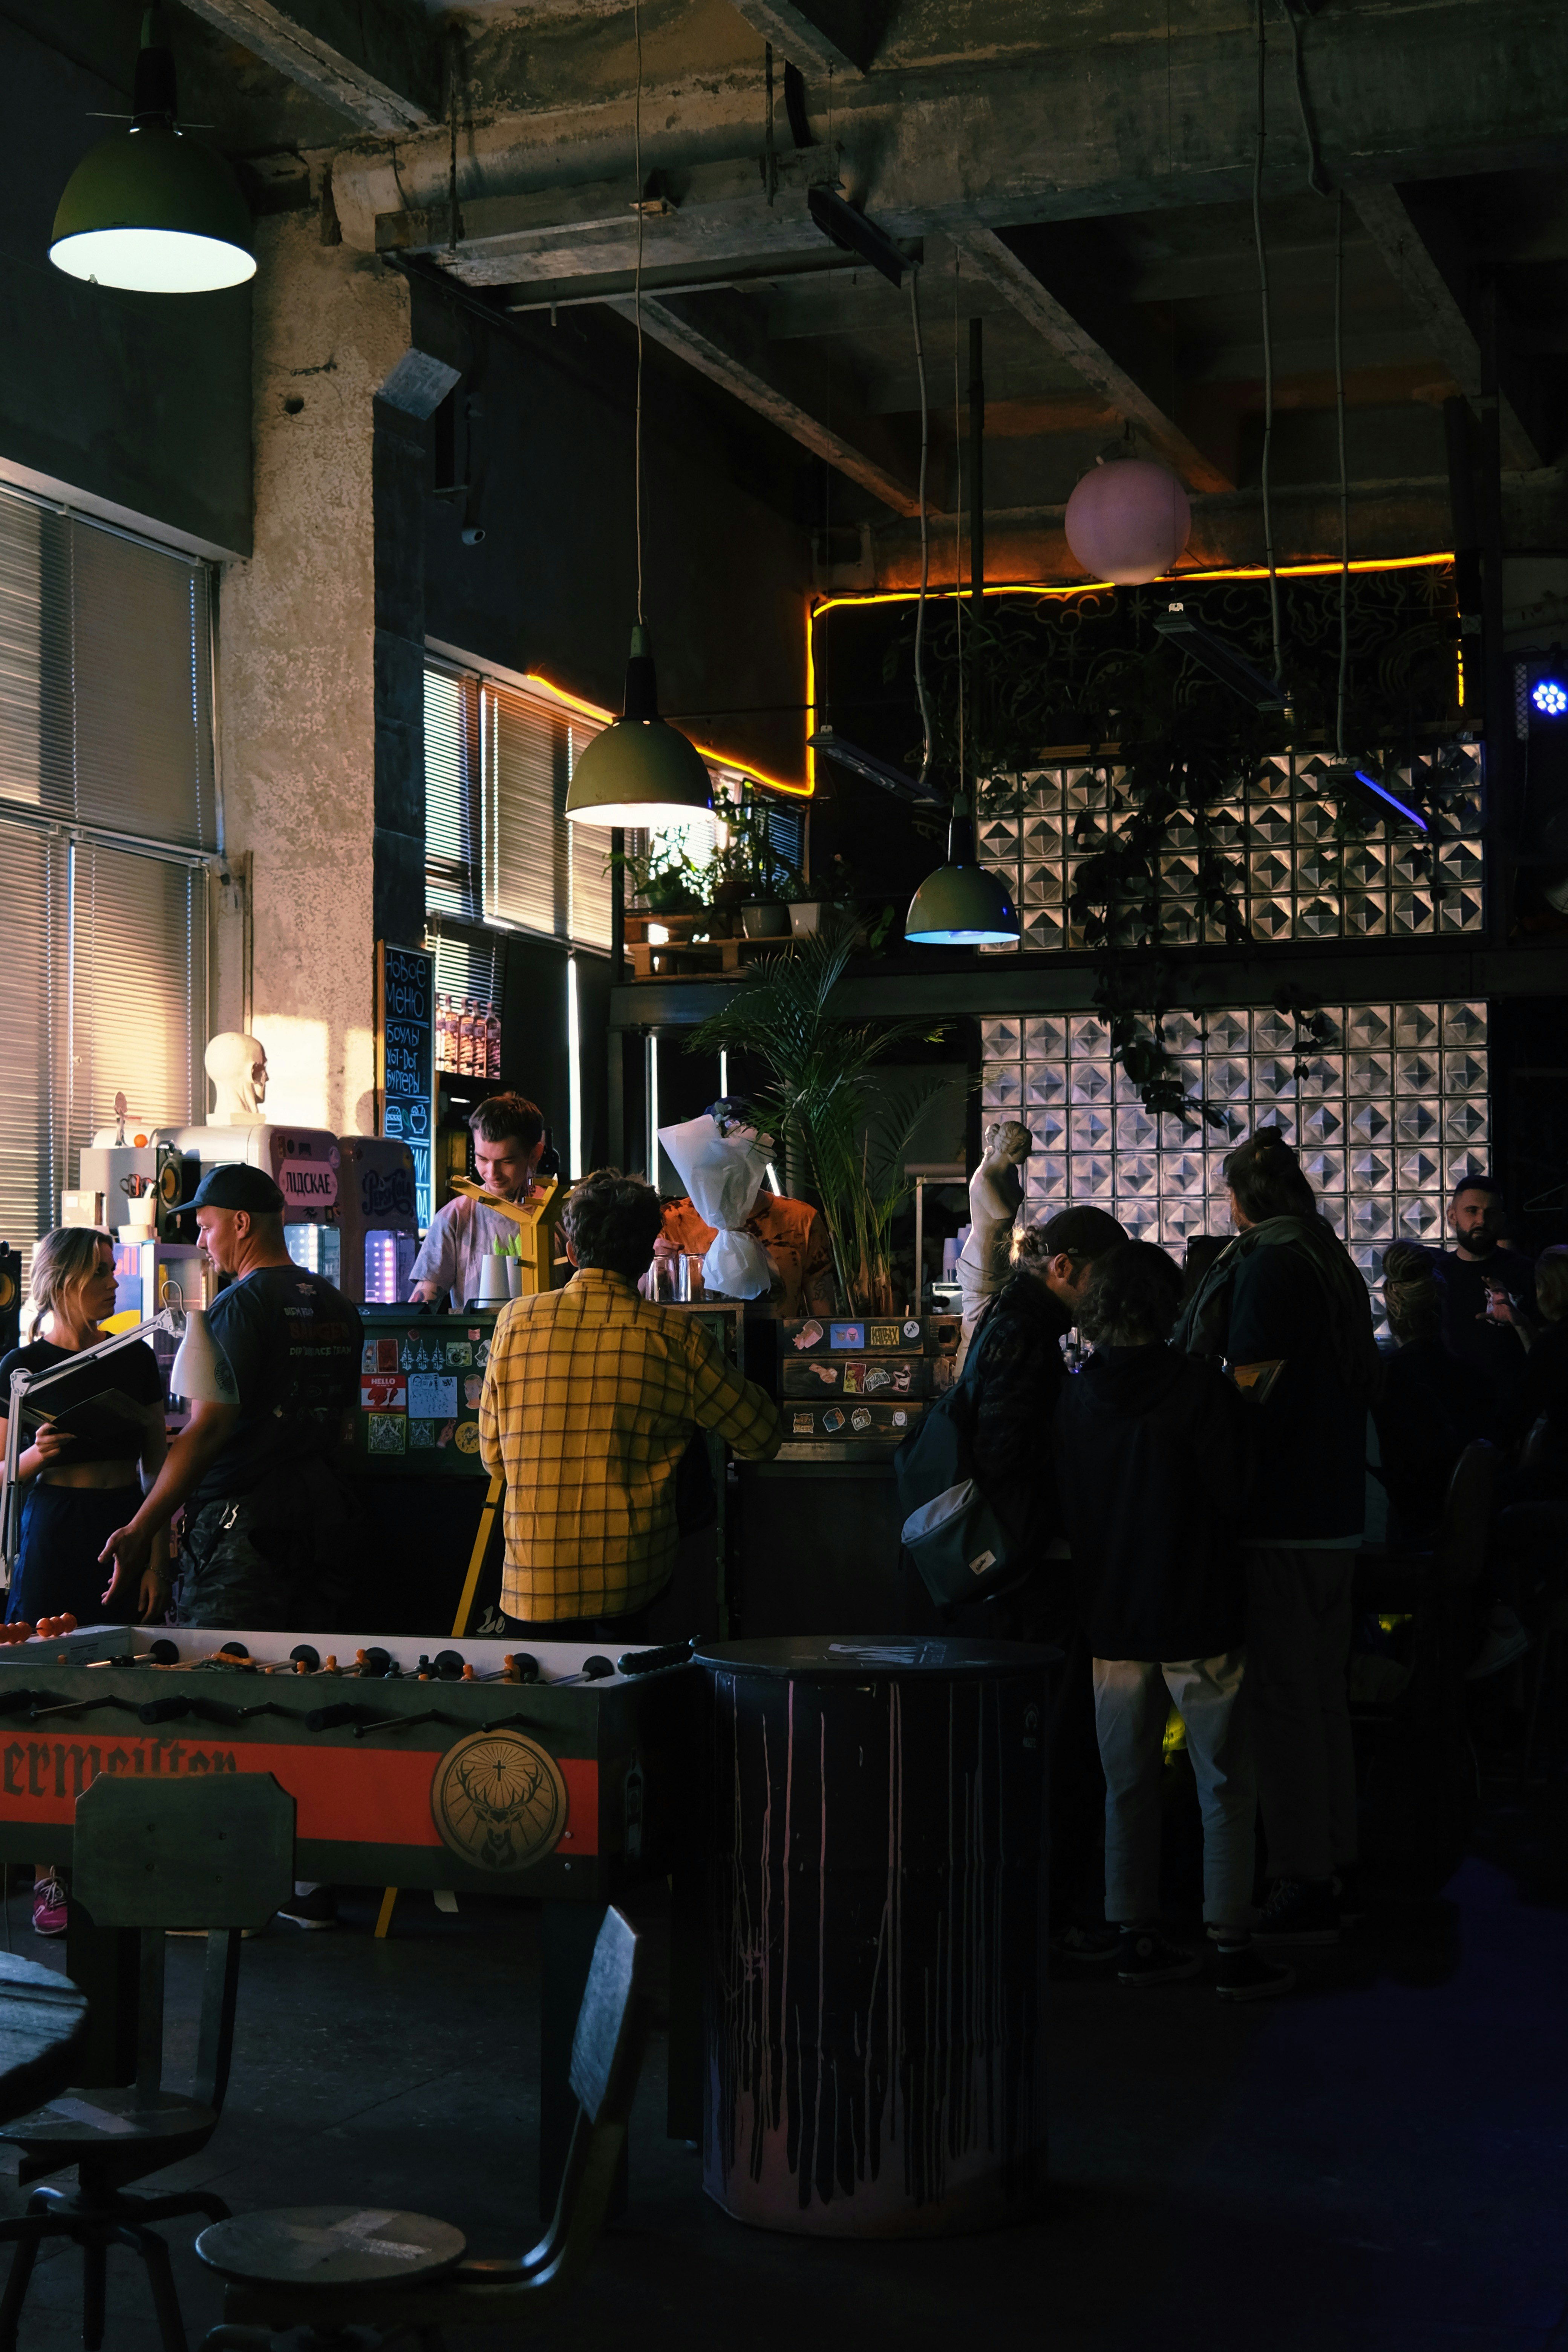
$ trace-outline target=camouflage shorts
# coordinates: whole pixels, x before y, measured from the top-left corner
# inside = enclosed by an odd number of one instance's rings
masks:
[[[180,1553],[176,1603],[176,1623],[195,1627],[333,1633],[342,1624],[353,1588],[351,1517],[342,1491],[326,1473],[311,1476],[308,1468],[289,1474],[289,1517],[280,1517],[276,1496],[268,1491],[207,1502],[187,1516]]]

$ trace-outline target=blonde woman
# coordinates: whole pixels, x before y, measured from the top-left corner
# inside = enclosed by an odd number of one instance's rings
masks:
[[[163,1381],[152,1349],[141,1341],[130,1343],[100,1366],[103,1387],[120,1390],[142,1410],[140,1443],[133,1428],[113,1447],[43,1428],[18,1457],[17,1478],[25,1488],[20,1556],[7,1599],[6,1619],[30,1622],[68,1612],[81,1623],[126,1622],[162,1614],[170,1595],[166,1540],[162,1537],[140,1580],[126,1580],[110,1601],[103,1595],[109,1574],[98,1560],[106,1539],[139,1505],[163,1463],[165,1452]],[[43,1236],[33,1255],[31,1294],[33,1340],[0,1360],[0,1416],[9,1412],[11,1372],[49,1370],[101,1339],[100,1321],[115,1310],[114,1246],[107,1235],[86,1228],[62,1228]],[[66,1925],[65,1895],[52,1871],[40,1864],[33,1922],[41,1934],[61,1934]],[[0,1444],[5,1444],[5,1420],[0,1417]]]

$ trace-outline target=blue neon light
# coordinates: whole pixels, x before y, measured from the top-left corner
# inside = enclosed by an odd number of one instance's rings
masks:
[[[1542,677],[1532,689],[1531,699],[1536,710],[1543,716],[1555,719],[1568,714],[1568,690],[1557,678]]]
[[[1427,821],[1420,812],[1399,799],[1381,783],[1363,771],[1356,770],[1355,773],[1359,781],[1424,834],[1429,831]]]

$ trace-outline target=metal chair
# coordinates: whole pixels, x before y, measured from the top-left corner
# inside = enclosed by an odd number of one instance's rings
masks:
[[[424,2215],[347,2207],[292,2209],[243,2216],[202,2231],[195,2252],[226,2277],[225,2320],[205,2336],[201,2352],[271,2352],[275,2331],[303,2330],[288,2338],[291,2352],[329,2346],[383,2344],[411,2334],[425,2352],[441,2352],[446,2329],[500,2325],[524,2328],[549,2318],[587,2266],[601,2232],[622,2158],[644,2041],[635,1999],[638,1939],[623,1916],[612,1907],[600,1930],[576,2026],[569,2076],[579,2105],[555,2213],[544,2238],[518,2259],[464,2261],[466,2241],[458,2230]]]
[[[83,2250],[83,2344],[94,2352],[103,2340],[107,2248],[128,2246],[145,2264],[164,2352],[186,2352],[186,2339],[165,2242],[148,2224],[197,2211],[223,2221],[229,2209],[215,2195],[195,2190],[148,2198],[125,2195],[125,2185],[198,2153],[218,2125],[230,2067],[242,1929],[263,1925],[292,1889],[295,1802],[268,1774],[225,1775],[212,1780],[128,1781],[100,1775],[76,1802],[70,1897],[97,1928],[141,1930],[135,2083],[131,2087],[75,2089],[0,2127],[0,2139],[21,2147],[20,2182],[76,2166],[78,2186],[36,2190],[23,2217],[0,2223],[0,2240],[17,2243],[0,2306],[0,2352],[16,2352],[19,2320],[40,2244],[47,2237],[68,2236]],[[169,1929],[208,1930],[195,2076],[188,2096],[163,2083],[164,1934]]]

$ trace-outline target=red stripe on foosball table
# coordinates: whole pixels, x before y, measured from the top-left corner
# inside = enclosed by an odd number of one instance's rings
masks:
[[[441,1756],[431,1751],[364,1747],[334,1748],[239,1740],[228,1745],[161,1736],[131,1738],[47,1737],[18,1732],[0,1742],[0,1820],[67,1824],[73,1820],[76,1797],[101,1773],[134,1779],[196,1778],[243,1771],[270,1772],[297,1801],[299,1840],[436,1847],[442,1843],[430,1809],[431,1782]],[[598,1853],[598,1767],[593,1759],[557,1758],[568,1798],[567,1826],[562,1841],[574,1856]]]

